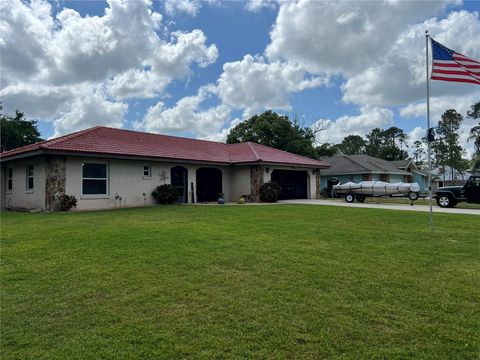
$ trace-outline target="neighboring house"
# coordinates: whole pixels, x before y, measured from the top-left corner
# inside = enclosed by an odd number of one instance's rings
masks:
[[[236,201],[240,195],[249,195],[253,201],[259,201],[259,188],[264,182],[276,181],[283,187],[283,198],[316,198],[319,181],[319,171],[329,167],[328,163],[308,158],[254,143],[241,143],[229,145],[222,143],[146,133],[103,127],[95,127],[64,136],[5,152],[0,155],[2,175],[2,208],[16,208],[54,210],[61,194],[74,195],[78,201],[77,209],[90,209],[111,208],[119,206],[140,206],[155,203],[150,193],[160,184],[170,184],[176,188],[179,194],[178,202],[187,203],[216,201],[219,193],[224,193],[226,201]]]
[[[342,183],[350,182],[371,181],[381,181],[393,183],[398,182],[415,182],[419,183],[422,192],[428,189],[428,181],[427,176],[416,169],[413,162],[407,161],[398,162],[388,161],[366,155],[337,155],[322,159],[332,165],[329,169],[321,170],[320,189],[325,189],[330,187],[329,180],[336,178]]]
[[[407,177],[406,182],[418,183],[420,186],[420,191],[423,192],[428,191],[428,174],[424,172],[417,168],[413,159],[408,159],[406,160],[389,161],[389,163],[402,170],[409,172],[411,175]]]
[[[468,179],[473,174],[468,171],[460,172],[454,168],[452,175],[452,169],[447,166],[443,169],[438,168],[432,170],[432,186],[433,190],[437,189],[444,186],[450,186],[463,185]]]

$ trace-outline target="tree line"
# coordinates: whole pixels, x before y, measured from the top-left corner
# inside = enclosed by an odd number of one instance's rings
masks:
[[[303,126],[296,120],[291,121],[288,116],[279,114],[269,110],[259,115],[255,115],[249,119],[242,122],[230,130],[227,137],[227,144],[250,141],[301,155],[318,159],[339,154],[353,155],[358,154],[364,154],[390,161],[399,160],[413,159],[418,167],[425,169],[427,164],[427,136],[409,146],[407,141],[408,137],[404,130],[394,126],[386,129],[374,128],[363,137],[359,135],[348,135],[339,143],[326,143],[315,145],[316,134],[326,129],[317,129],[307,126]],[[480,169],[480,122],[470,129],[468,141],[474,142],[474,153],[471,159],[465,159],[465,150],[460,143],[460,128],[464,120],[463,116],[454,109],[449,109],[443,113],[436,127],[432,128],[432,135],[431,143],[433,167],[445,173],[447,169],[461,173],[470,168]],[[466,114],[467,118],[476,120],[480,118],[480,102],[476,102]]]

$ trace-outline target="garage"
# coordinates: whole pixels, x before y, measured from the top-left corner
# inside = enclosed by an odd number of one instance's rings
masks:
[[[307,191],[307,187],[308,177],[306,171],[288,170],[272,170],[271,181],[279,184],[282,189],[282,192],[280,196],[280,200],[295,199],[307,199],[308,195]]]
[[[196,172],[196,184],[197,202],[210,202],[217,201],[219,193],[222,193],[222,171],[217,168],[209,168],[205,167],[203,168],[199,168]]]

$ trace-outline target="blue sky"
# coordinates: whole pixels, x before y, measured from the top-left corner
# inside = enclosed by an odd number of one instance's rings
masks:
[[[233,1],[168,0],[164,1],[26,1],[9,0],[2,2],[2,79],[0,93],[5,111],[22,110],[31,118],[37,118],[42,135],[47,138],[96,125],[103,125],[223,141],[229,129],[243,119],[268,108],[300,119],[304,125],[323,128],[316,141],[336,143],[349,134],[363,135],[375,127],[399,126],[409,133],[412,143],[425,133],[425,59],[424,32],[427,28],[436,40],[451,48],[474,58],[480,59],[480,2],[436,1],[321,2],[317,1],[278,2],[269,0]],[[438,82],[432,82],[432,124],[436,123],[443,111],[452,107],[464,114],[473,103],[480,100],[480,86]],[[462,140],[468,151],[472,147],[466,140],[468,129],[475,124],[466,119],[462,132]]]

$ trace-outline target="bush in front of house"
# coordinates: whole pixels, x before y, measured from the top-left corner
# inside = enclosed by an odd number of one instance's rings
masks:
[[[260,195],[260,199],[262,202],[266,202],[273,203],[278,201],[281,193],[281,189],[280,185],[275,182],[269,182],[262,185],[259,190]]]
[[[70,195],[64,194],[58,197],[58,209],[61,211],[68,211],[77,206],[77,200],[74,195]]]
[[[156,199],[158,203],[163,204],[172,204],[177,200],[179,196],[177,190],[170,185],[166,184],[158,186],[157,187],[152,193],[152,196]]]

